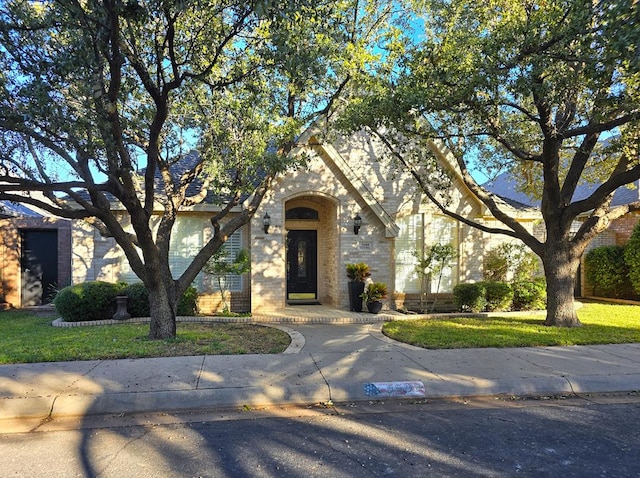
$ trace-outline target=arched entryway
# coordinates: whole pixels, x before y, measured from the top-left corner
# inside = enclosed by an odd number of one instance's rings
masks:
[[[287,200],[285,204],[286,256],[286,302],[291,305],[300,304],[320,304],[336,306],[338,302],[337,279],[338,243],[339,231],[337,219],[338,203],[332,198],[316,194],[305,194]]]

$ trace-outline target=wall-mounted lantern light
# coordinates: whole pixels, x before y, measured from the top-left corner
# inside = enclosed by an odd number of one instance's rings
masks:
[[[355,214],[357,215],[353,218],[353,226],[354,234],[357,235],[358,235],[360,229],[362,224],[362,219],[359,214]]]
[[[264,233],[267,234],[269,233],[269,228],[271,224],[271,219],[268,213],[265,213],[264,217],[263,218]]]

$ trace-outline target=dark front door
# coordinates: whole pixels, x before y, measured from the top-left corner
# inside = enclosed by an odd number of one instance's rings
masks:
[[[287,241],[287,300],[313,300],[317,299],[317,231],[313,230],[293,230],[288,232]]]
[[[35,306],[45,304],[52,301],[58,282],[58,241],[57,230],[22,230],[21,239],[22,301],[22,306]]]

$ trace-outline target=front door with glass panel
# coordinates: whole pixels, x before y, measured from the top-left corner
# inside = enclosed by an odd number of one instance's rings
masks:
[[[291,301],[302,300],[313,300],[317,299],[317,231],[313,230],[292,230],[288,232],[287,241],[287,300]]]

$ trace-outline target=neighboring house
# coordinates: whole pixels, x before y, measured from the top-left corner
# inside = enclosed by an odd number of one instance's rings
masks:
[[[241,247],[250,250],[251,272],[243,277],[232,278],[231,295],[231,310],[258,313],[281,309],[292,303],[319,303],[345,310],[349,309],[346,263],[365,262],[370,266],[373,280],[387,283],[390,294],[386,307],[417,307],[420,301],[420,284],[415,269],[415,254],[436,243],[453,245],[457,255],[444,270],[439,292],[448,296],[457,283],[483,280],[483,253],[507,237],[486,234],[443,215],[420,193],[411,175],[397,171],[384,158],[383,147],[367,134],[361,133],[346,139],[325,142],[310,129],[301,139],[301,149],[309,155],[307,166],[279,176],[249,225],[235,233],[226,246],[232,255]],[[121,250],[112,239],[103,237],[86,222],[74,221],[71,227],[71,254],[69,258],[72,284],[89,280],[136,281]],[[209,219],[216,206],[210,204],[202,204],[181,212],[172,237],[171,252],[175,275],[179,272],[211,234]],[[448,166],[452,175],[451,203],[457,212],[488,224],[495,221],[484,206],[466,189],[444,150],[433,144],[432,148],[438,159]],[[194,284],[200,292],[200,308],[205,313],[215,310],[221,305],[213,277],[200,273]],[[537,209],[506,204],[515,216],[531,231],[540,217]],[[264,216],[270,217],[270,226],[265,231]],[[356,216],[362,220],[359,229],[354,228]],[[430,291],[435,291],[435,278]]]
[[[640,213],[632,212],[611,222],[607,230],[598,235],[588,246],[587,252],[596,247],[614,245],[624,245],[629,239],[634,228],[640,217]],[[518,191],[515,179],[504,172],[494,180],[483,186],[491,192],[508,200],[517,201],[533,208],[540,208],[540,201],[532,199],[526,195]],[[623,205],[638,201],[640,197],[640,180],[617,189],[611,203],[612,207]],[[584,254],[576,283],[576,296],[591,296],[594,288],[587,282],[583,273],[585,256]],[[574,195],[573,201],[581,200],[589,196],[598,185],[587,184],[578,186]],[[587,214],[583,217],[579,217],[575,224],[576,231]]]
[[[58,289],[71,283],[71,222],[50,216],[46,212],[32,206],[2,201],[0,207],[0,302],[15,307],[23,307],[41,305],[51,301]]]

